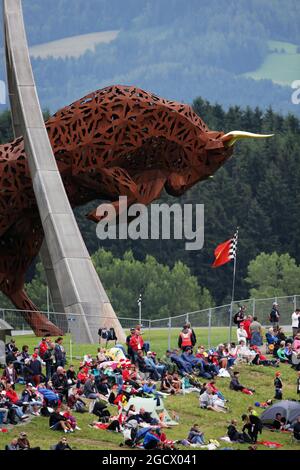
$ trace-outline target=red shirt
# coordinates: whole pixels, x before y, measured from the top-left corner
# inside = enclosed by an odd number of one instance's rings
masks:
[[[247,333],[247,338],[250,339],[251,337],[250,331],[250,327],[251,321],[249,320],[244,320],[243,322],[244,328]]]
[[[129,380],[130,378],[130,371],[128,369],[124,369],[122,372],[122,377],[125,382]]]
[[[39,346],[39,353],[41,358],[43,359],[43,357],[48,348],[48,344],[47,343],[42,341]]]
[[[143,338],[139,335],[133,335],[130,340],[130,346],[134,352],[138,352],[136,351],[141,350],[144,344]]]
[[[9,389],[11,390],[6,391],[6,396],[14,405],[19,399],[19,398],[16,392],[13,389]]]

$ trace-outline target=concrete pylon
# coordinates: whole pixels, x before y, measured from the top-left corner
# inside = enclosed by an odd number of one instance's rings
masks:
[[[45,235],[45,243],[42,257],[44,261],[49,285],[53,298],[59,299],[66,314],[73,314],[74,321],[69,322],[69,329],[79,343],[96,343],[98,339],[98,327],[114,327],[119,341],[125,342],[125,334],[120,324],[97,274],[81,235],[67,197],[46,130],[38,98],[31,66],[20,0],[3,0],[6,61],[9,93],[15,137],[23,135],[36,199]]]

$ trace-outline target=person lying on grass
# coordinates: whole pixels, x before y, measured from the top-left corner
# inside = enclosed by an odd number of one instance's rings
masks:
[[[231,380],[229,386],[230,389],[236,391],[241,391],[241,392],[252,396],[255,391],[254,389],[245,387],[244,385],[240,384],[239,379],[239,375],[241,374],[237,371],[235,371]]]
[[[227,411],[227,407],[225,406],[225,402],[219,398],[218,397],[218,396],[213,394],[211,388],[206,386],[205,391],[201,394],[199,399],[200,407],[201,408],[218,412],[221,412],[226,413]]]

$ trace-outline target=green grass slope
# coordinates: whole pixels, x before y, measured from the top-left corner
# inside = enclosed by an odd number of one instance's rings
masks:
[[[252,78],[257,80],[264,79],[270,79],[275,83],[283,85],[290,85],[295,80],[300,79],[300,55],[297,51],[297,45],[286,42],[276,41],[269,41],[268,44],[269,48],[269,52],[264,62],[257,70],[243,74],[243,76]]]

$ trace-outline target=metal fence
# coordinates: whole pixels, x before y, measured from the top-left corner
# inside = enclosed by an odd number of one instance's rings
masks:
[[[197,333],[198,343],[209,347],[225,341],[236,340],[235,324],[230,332],[231,304],[211,308],[190,312],[179,315],[161,319],[142,318],[142,322],[145,340],[156,346],[160,343],[169,348],[176,346],[179,331],[185,322],[189,321]],[[300,304],[300,295],[292,295],[294,296],[277,297],[261,299],[247,299],[234,302],[232,308],[233,315],[237,312],[239,307],[243,305],[247,306],[246,313],[257,317],[261,324],[266,327],[270,326],[269,317],[274,300],[279,303],[280,323],[288,334],[291,330],[291,315]],[[82,357],[84,353],[95,353],[97,345],[83,345],[78,343],[74,332],[79,331],[81,327],[82,316],[74,313],[42,312],[65,333],[65,345],[67,353],[70,357]],[[19,310],[5,309],[0,310],[0,318],[8,322],[14,329],[13,335],[33,334]],[[118,317],[124,330],[128,330],[140,323],[139,318],[128,318]],[[104,347],[106,342],[101,342]],[[105,322],[109,325],[109,319]]]

